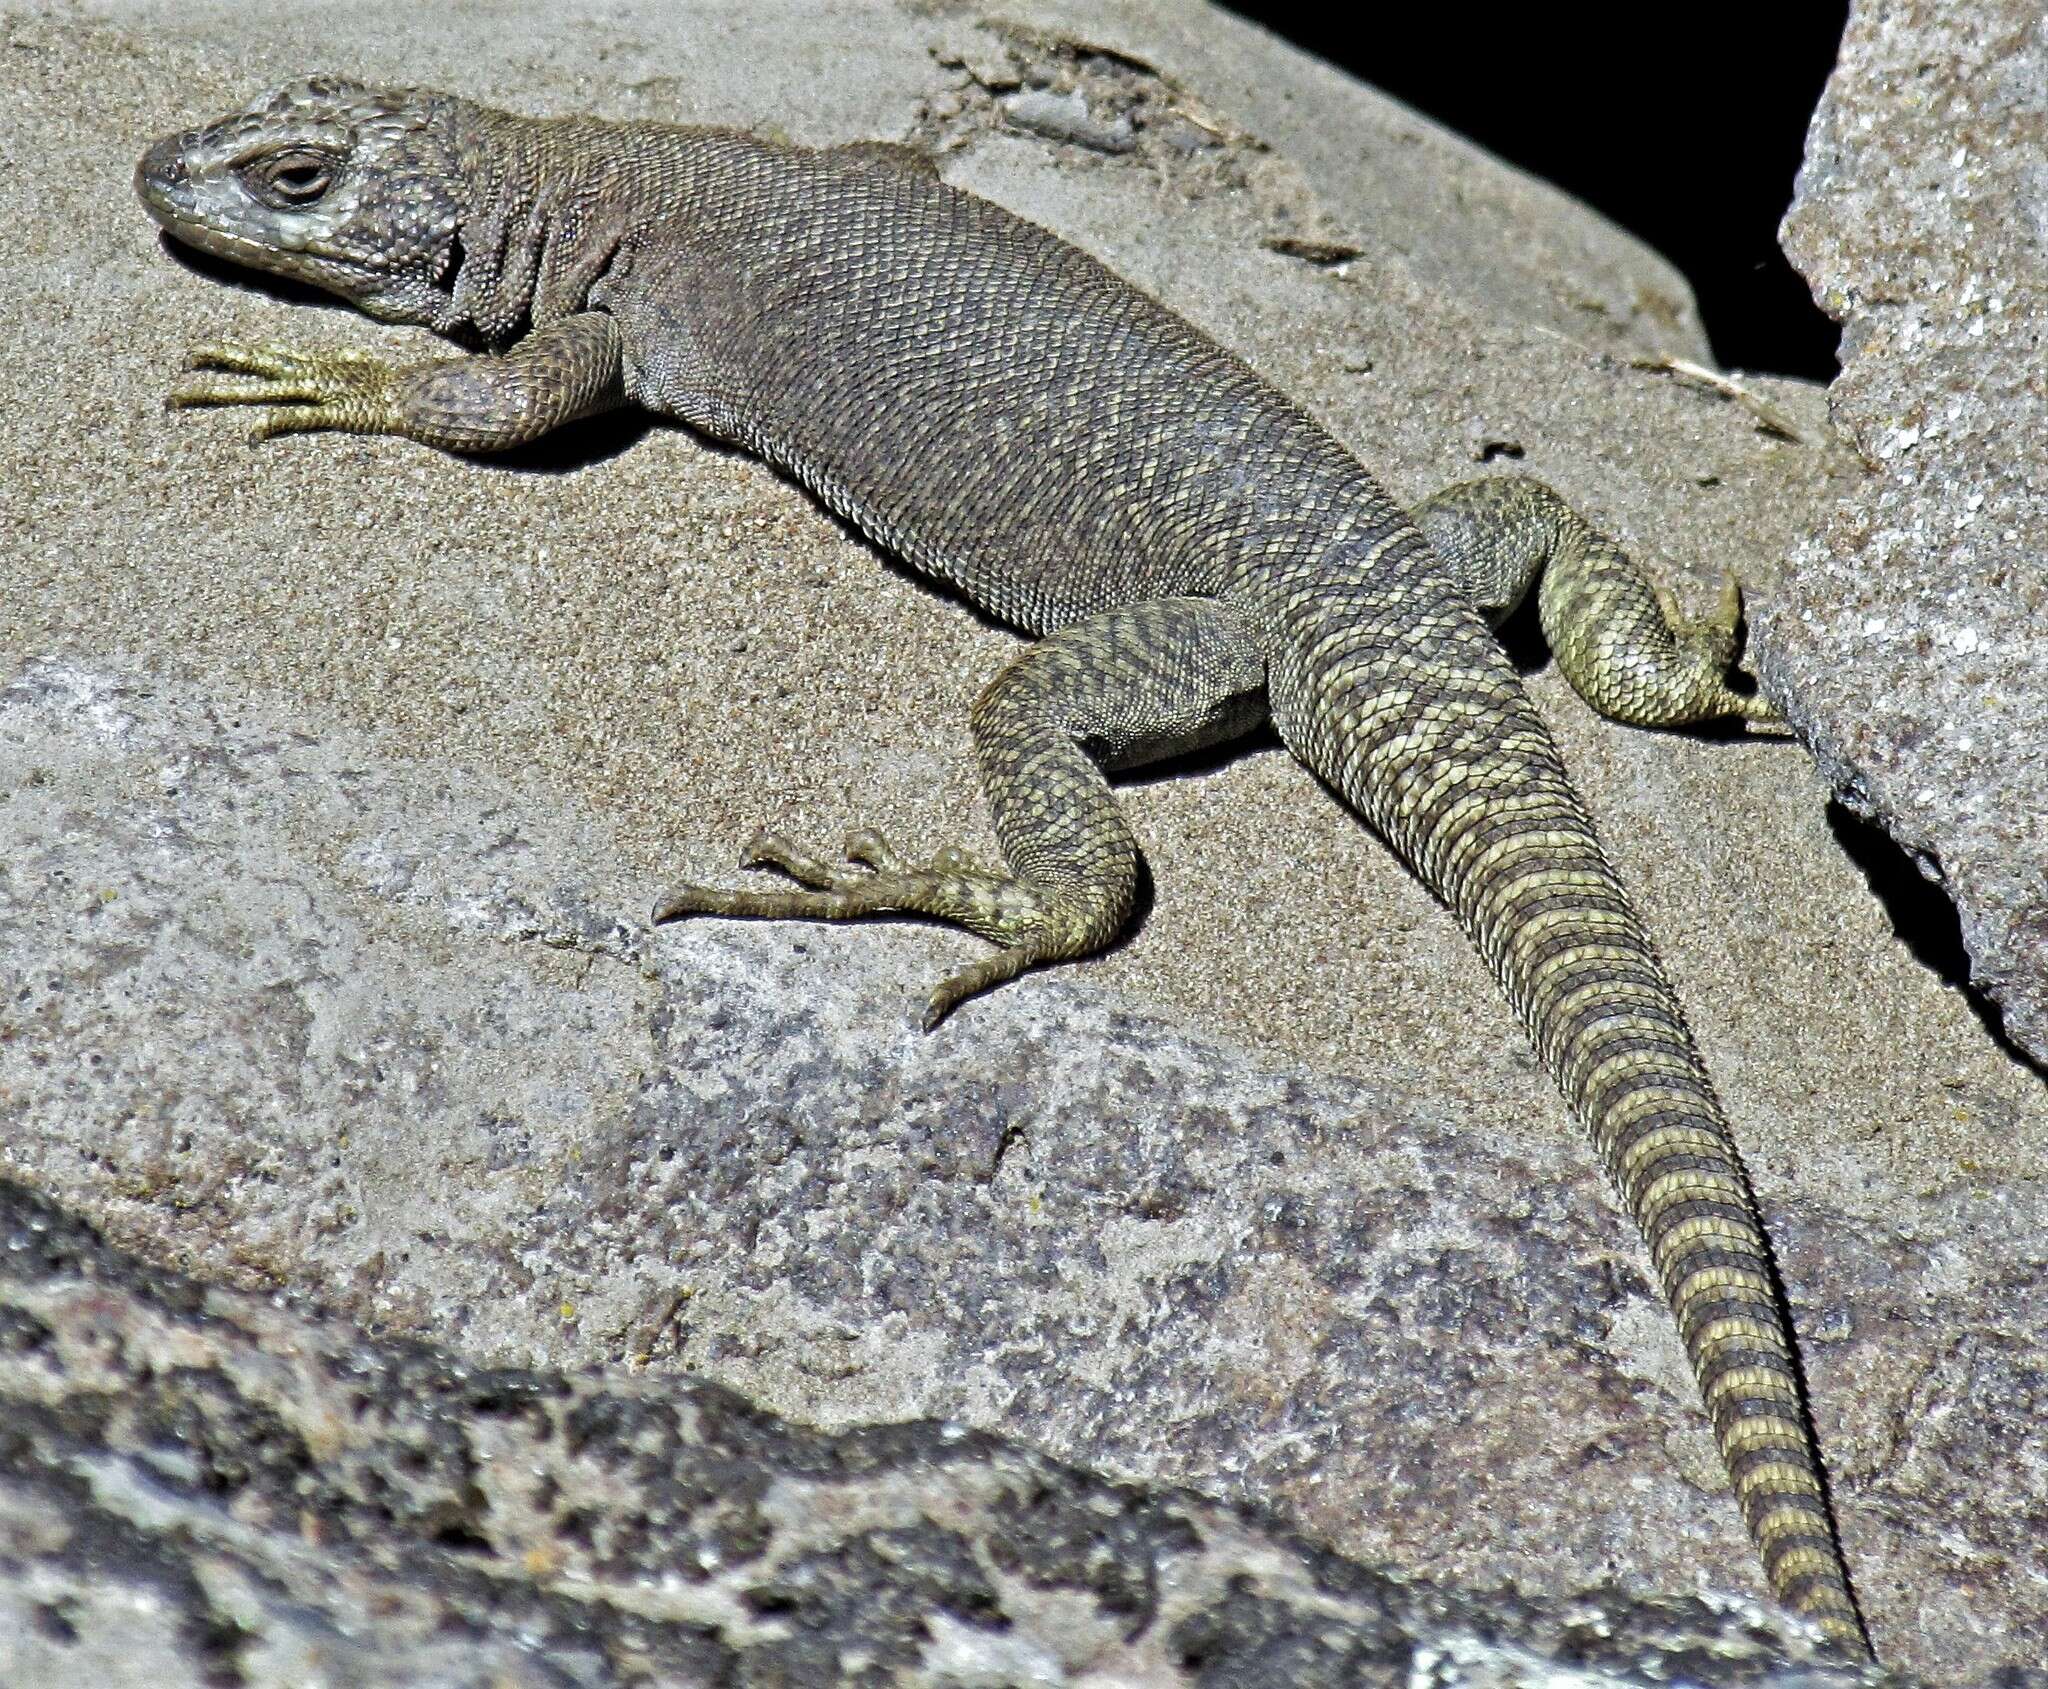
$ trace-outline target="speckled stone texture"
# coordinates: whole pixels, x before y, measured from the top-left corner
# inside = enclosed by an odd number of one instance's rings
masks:
[[[1421,1571],[1558,1593],[1593,1579],[1754,1595],[1759,1581],[1667,1315],[1579,1143],[1477,1139],[1432,1083],[1409,1090],[1268,1065],[1071,981],[1000,994],[929,1039],[912,1030],[916,961],[875,949],[872,932],[701,925],[649,937],[606,831],[456,768],[414,762],[375,737],[303,736],[258,698],[228,712],[158,681],[44,663],[0,685],[0,919],[9,971],[0,1026],[0,1084],[15,1123],[5,1162],[169,1259],[250,1283],[309,1287],[375,1326],[432,1336],[473,1359],[699,1372],[799,1418],[836,1426],[930,1414],[1005,1432],[1060,1457],[1281,1510],[1314,1538]],[[2037,1187],[1919,1191],[1879,1182],[1840,1194],[1809,1183],[1767,1205],[1802,1333],[1851,1558],[1892,1659],[1989,1669],[2047,1621],[2048,1349],[2037,1314],[2048,1288],[2048,1206]]]
[[[380,1342],[263,1300],[205,1288],[115,1252],[49,1202],[0,1179],[0,1679],[12,1689],[346,1685],[358,1689],[919,1685],[985,1689],[1039,1685],[1504,1689],[1569,1682],[1590,1689],[1710,1682],[1722,1689],[1854,1689],[1879,1675],[1830,1666],[1808,1639],[1745,1604],[1635,1600],[1601,1587],[1549,1606],[1361,1568],[1189,1494],[1118,1487],[960,1426],[924,1421],[829,1436],[782,1423],[715,1385],[471,1366],[426,1345]],[[2001,1689],[2048,1685],[2040,1674],[2000,1679]]]
[[[1598,1582],[1755,1599],[1762,1583],[1641,1250],[1486,974],[1449,919],[1294,763],[1270,747],[1126,786],[1157,893],[1132,941],[1095,964],[1014,984],[925,1039],[915,1008],[973,941],[896,924],[843,931],[640,924],[667,883],[730,876],[738,843],[763,822],[819,840],[880,820],[908,850],[979,828],[965,708],[1014,643],[882,562],[765,469],[670,430],[619,425],[515,463],[479,464],[377,440],[242,443],[243,421],[162,412],[188,342],[280,338],[428,356],[437,344],[181,264],[158,244],[128,185],[144,141],[310,68],[443,85],[513,108],[762,124],[807,142],[915,135],[947,172],[1092,249],[1297,392],[1410,499],[1498,459],[1559,486],[1705,607],[1731,561],[1766,606],[1782,553],[1854,474],[1826,450],[1816,393],[1764,382],[1810,444],[1628,359],[1699,349],[1659,262],[1413,116],[1201,6],[1009,4],[1001,28],[931,5],[568,4],[528,9],[111,2],[6,20],[13,92],[0,128],[0,238],[11,290],[0,427],[0,1163],[154,1260],[253,1288],[311,1287],[360,1324],[435,1341],[467,1364],[702,1372],[784,1416],[827,1425],[947,1417],[1113,1474],[1260,1504],[1356,1558],[1560,1597]],[[1749,1158],[1785,1266],[1852,1562],[1886,1658],[1950,1676],[2022,1659],[2048,1626],[2047,1095],[1912,954],[1829,825],[1825,787],[1794,745],[1625,732],[1594,722],[1550,667],[1529,679],[1670,964]]]
[[[1865,457],[1870,472],[1797,549],[1780,591],[1755,617],[1757,662],[1846,804],[1879,822],[1956,901],[1974,980],[2001,1005],[2006,1033],[2037,1060],[2048,1061],[2048,418],[2048,261],[2041,213],[2048,196],[2048,18],[2037,0],[1988,0],[1966,7],[1858,3],[1812,130],[1783,241],[1823,307],[1843,323],[1842,374],[1829,392],[1832,417]]]

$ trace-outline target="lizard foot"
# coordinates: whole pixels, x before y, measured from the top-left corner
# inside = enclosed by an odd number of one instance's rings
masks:
[[[250,346],[211,344],[192,349],[185,367],[196,374],[173,389],[166,402],[173,408],[244,404],[278,406],[257,424],[250,436],[253,442],[287,433],[328,430],[362,433],[404,433],[404,422],[395,398],[396,370],[376,355],[344,350],[308,354],[278,343]]]
[[[743,851],[741,866],[773,868],[798,883],[802,890],[734,891],[699,885],[681,886],[657,903],[650,918],[655,925],[690,915],[775,919],[844,920],[879,914],[908,914],[963,927],[1001,945],[1000,949],[944,980],[930,995],[922,1024],[929,1031],[959,1003],[1040,963],[1071,953],[1053,941],[1046,897],[1011,874],[989,872],[953,847],[940,850],[925,867],[911,866],[878,831],[862,828],[849,835],[843,846],[844,866],[830,864],[768,831],[757,832]]]
[[[1737,693],[1724,681],[1734,662],[1743,610],[1743,592],[1739,579],[1728,570],[1716,608],[1706,616],[1695,619],[1684,615],[1674,595],[1661,582],[1653,585],[1656,599],[1678,652],[1695,673],[1697,690],[1712,698],[1720,713],[1767,725],[1782,725],[1785,719],[1775,705],[1758,693]]]

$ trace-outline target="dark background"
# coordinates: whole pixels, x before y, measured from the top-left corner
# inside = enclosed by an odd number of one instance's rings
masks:
[[[1835,56],[1847,10],[1846,0],[1783,0],[1773,8],[1737,0],[1660,20],[1637,7],[1410,1],[1389,6],[1232,5],[1228,8],[1334,63],[1512,163],[1582,199],[1665,255],[1690,278],[1716,355],[1727,368],[1832,379],[1838,334],[1777,248],[1776,227],[1790,202],[1807,124]]]

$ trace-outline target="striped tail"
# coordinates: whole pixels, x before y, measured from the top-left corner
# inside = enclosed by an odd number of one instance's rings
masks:
[[[1434,595],[1411,576],[1394,585],[1304,585],[1276,606],[1282,654],[1272,667],[1274,718],[1291,749],[1348,798],[1453,909],[1505,988],[1642,1233],[1694,1368],[1729,1474],[1774,1593],[1854,1654],[1871,1652],[1840,1553],[1783,1299],[1757,1207],[1727,1123],[1663,970],[1571,787],[1553,742],[1485,625],[1448,587]]]

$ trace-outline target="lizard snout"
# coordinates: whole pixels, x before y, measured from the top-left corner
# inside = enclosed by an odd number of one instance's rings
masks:
[[[146,209],[157,222],[163,223],[184,209],[190,181],[184,135],[173,135],[154,143],[142,156],[135,174],[135,188]]]

